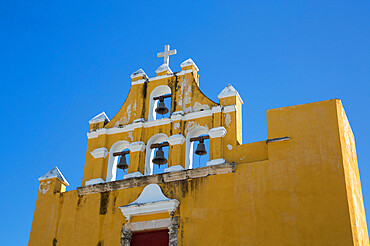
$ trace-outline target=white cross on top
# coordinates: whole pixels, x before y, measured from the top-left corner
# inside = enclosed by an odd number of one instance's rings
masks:
[[[170,45],[165,45],[165,49],[164,52],[161,52],[157,53],[157,57],[164,57],[164,64],[170,65],[169,64],[169,56],[172,55],[173,55],[177,53],[176,49],[172,50],[170,50]]]

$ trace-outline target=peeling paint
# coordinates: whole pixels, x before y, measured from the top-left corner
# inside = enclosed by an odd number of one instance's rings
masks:
[[[227,127],[230,127],[231,120],[231,116],[228,112],[225,116],[225,123]]]
[[[228,143],[227,148],[230,150],[232,150],[233,146],[229,144]]]
[[[175,122],[177,123],[174,123],[174,128],[175,130],[179,128],[180,127],[180,123],[179,122]]]
[[[41,182],[39,187],[39,191],[44,194],[50,189],[50,185],[51,181],[49,180],[50,181],[42,182]]]

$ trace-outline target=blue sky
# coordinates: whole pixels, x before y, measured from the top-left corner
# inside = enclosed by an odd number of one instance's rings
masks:
[[[229,83],[233,84],[244,100],[243,115],[243,139],[245,143],[266,139],[266,109],[337,98],[342,100],[356,139],[358,158],[366,212],[370,212],[370,172],[368,151],[369,135],[370,29],[370,1],[225,1],[15,1],[3,1],[0,8],[0,105],[1,109],[0,176],[2,182],[0,208],[0,245],[27,245],[39,183],[36,179],[57,165],[70,183],[70,190],[81,185],[87,141],[88,120],[103,110],[112,118],[124,102],[130,86],[130,74],[141,67],[151,78],[163,59],[157,58],[155,53],[162,51],[166,43],[177,49],[178,54],[170,58],[170,65],[173,71],[180,71],[180,63],[190,57],[195,61],[200,70],[200,86],[204,93],[217,102],[217,94]]]

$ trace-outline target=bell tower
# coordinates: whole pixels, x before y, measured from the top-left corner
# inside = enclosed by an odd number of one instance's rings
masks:
[[[82,185],[90,185],[98,183],[114,181],[117,179],[117,171],[123,170],[128,173],[123,178],[138,177],[155,173],[157,168],[162,172],[168,172],[188,169],[193,167],[194,155],[205,156],[206,160],[196,165],[202,166],[227,163],[228,149],[226,145],[234,147],[241,143],[241,113],[236,112],[241,110],[242,101],[237,91],[230,84],[220,93],[219,98],[220,102],[214,102],[202,93],[199,86],[198,68],[192,59],[188,59],[180,65],[181,71],[173,73],[169,66],[169,56],[178,53],[175,49],[171,50],[167,44],[164,51],[156,55],[164,58],[164,62],[156,71],[157,76],[152,78],[148,77],[142,68],[131,74],[131,88],[125,102],[117,114],[110,120],[103,111],[91,120],[88,135],[88,144]]]

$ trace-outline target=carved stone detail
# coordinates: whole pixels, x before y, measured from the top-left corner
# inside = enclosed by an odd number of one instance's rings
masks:
[[[125,228],[125,224],[124,223],[121,233],[121,241],[120,245],[123,246],[130,246],[131,241],[132,237],[132,231]]]
[[[169,232],[169,246],[177,246],[177,237],[179,225],[178,224],[178,217],[172,217],[173,215],[173,213],[171,213],[171,223],[169,227],[168,226]]]

